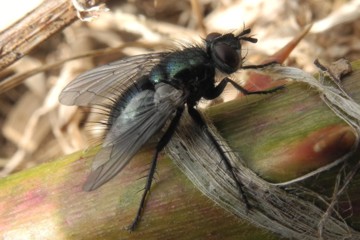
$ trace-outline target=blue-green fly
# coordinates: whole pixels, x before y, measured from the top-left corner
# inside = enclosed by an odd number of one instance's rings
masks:
[[[196,108],[198,101],[202,99],[212,100],[216,98],[221,94],[228,83],[244,94],[267,94],[283,88],[282,86],[265,91],[248,91],[228,77],[223,78],[217,85],[215,80],[216,70],[228,75],[242,69],[260,68],[265,65],[253,65],[243,66],[242,47],[242,40],[256,44],[257,40],[249,35],[251,29],[247,29],[238,34],[229,33],[225,34],[215,33],[208,34],[204,41],[203,46],[196,45],[173,51],[146,54],[129,57],[93,69],[82,74],[63,89],[59,98],[61,103],[67,105],[87,106],[96,105],[108,107],[107,131],[101,149],[94,158],[92,170],[84,186],[84,191],[91,191],[97,189],[118,174],[149,139],[161,130],[165,131],[155,148],[147,180],[138,211],[129,229],[134,230],[139,222],[143,210],[145,206],[145,200],[150,190],[155,171],[159,153],[170,140],[177,126],[185,108],[196,124],[204,130],[220,155],[230,175],[234,180],[246,206],[250,207],[242,185],[236,176],[228,158],[213,135],[209,131],[205,121]]]

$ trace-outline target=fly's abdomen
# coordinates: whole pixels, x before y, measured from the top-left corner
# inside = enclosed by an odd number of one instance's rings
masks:
[[[164,83],[160,83],[154,88],[146,88],[142,85],[136,84],[130,88],[119,100],[116,107],[119,109],[117,113],[110,116],[108,133],[106,135],[100,152],[95,156],[93,164],[93,170],[83,188],[88,191],[94,190],[109,180],[122,170],[134,155],[139,151],[142,146],[164,126],[167,121],[173,117],[175,111],[184,104],[184,95],[182,91],[178,90],[170,85]]]
[[[149,80],[148,76],[144,76],[143,78],[134,83],[125,91],[121,93],[117,99],[113,99],[110,106],[107,108],[111,109],[108,120],[108,125],[113,126],[118,120],[119,116],[123,114],[124,111],[126,111],[125,115],[128,117],[126,118],[134,117],[134,111],[129,110],[135,108],[136,101],[146,90],[150,90],[154,91],[154,86]],[[148,102],[153,100],[147,99]]]
[[[109,121],[111,124],[109,131],[104,141],[110,143],[118,140],[120,136],[124,134],[124,133],[131,134],[131,133],[127,131],[135,125],[140,125],[144,122],[149,110],[153,107],[154,103],[154,90],[140,90],[135,88],[128,97],[127,95],[125,100],[124,98],[124,102],[119,102],[121,110],[116,114],[111,114]]]

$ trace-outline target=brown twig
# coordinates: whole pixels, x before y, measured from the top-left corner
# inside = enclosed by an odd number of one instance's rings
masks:
[[[49,0],[44,2],[31,12],[2,32],[0,36],[0,70],[4,69],[24,56],[41,43],[73,22],[77,19],[76,11],[69,0]]]

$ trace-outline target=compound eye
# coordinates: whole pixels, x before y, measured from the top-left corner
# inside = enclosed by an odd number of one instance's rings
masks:
[[[221,36],[221,34],[219,33],[214,32],[209,34],[206,36],[206,37],[205,41],[207,42],[211,42],[215,39]]]
[[[224,43],[219,43],[214,46],[214,52],[218,62],[219,60],[222,64],[220,65],[224,64],[230,67],[235,70],[238,67],[239,63],[239,56],[236,50],[228,45]]]

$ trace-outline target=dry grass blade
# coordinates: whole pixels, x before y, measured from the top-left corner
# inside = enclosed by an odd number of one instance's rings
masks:
[[[38,68],[22,73],[10,77],[0,82],[0,94],[4,93],[24,82],[26,79],[39,73],[61,67],[64,64],[70,61],[90,57],[94,57],[106,55],[116,52],[120,52],[124,49],[133,47],[146,48],[160,48],[169,47],[169,45],[162,43],[153,43],[137,42],[132,43],[128,43],[121,46],[115,48],[111,48],[95,50],[75,56],[42,66]]]
[[[63,0],[59,1],[55,0],[50,1],[46,1],[39,6],[25,17],[11,26],[0,35],[0,42],[3,43],[0,50],[0,70],[2,70],[21,58],[28,53],[35,47],[37,46],[55,33],[61,30],[77,19],[75,11],[70,4],[68,0]]]

